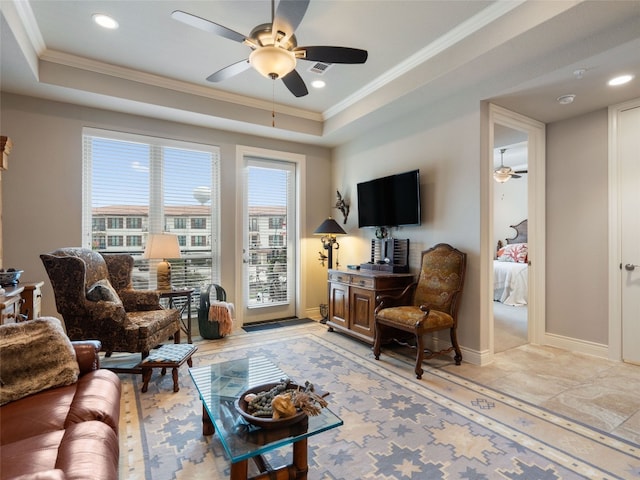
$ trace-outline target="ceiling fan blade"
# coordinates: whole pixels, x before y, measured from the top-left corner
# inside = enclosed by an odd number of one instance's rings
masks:
[[[240,43],[244,42],[246,38],[244,35],[216,23],[188,13],[176,9],[171,15],[174,19],[194,27],[217,35]]]
[[[230,65],[218,71],[207,77],[207,81],[214,82],[219,82],[230,78],[238,74],[243,72],[251,67],[248,59],[245,59]]]
[[[301,97],[307,95],[308,91],[306,86],[302,78],[296,70],[292,70],[291,72],[282,78],[282,80],[286,86],[295,97]]]
[[[303,52],[301,59],[312,61],[318,61],[326,63],[353,64],[360,64],[365,63],[368,57],[368,52],[364,50],[346,47],[330,46],[306,46],[294,49],[294,52]]]
[[[279,31],[284,33],[286,38],[291,37],[301,22],[308,8],[309,0],[280,0],[273,21],[272,31],[275,33]]]
[[[509,175],[512,177],[510,178],[521,178],[521,175],[513,174]]]
[[[528,170],[517,170],[515,171],[514,172],[514,173],[519,174],[527,174],[528,172]]]

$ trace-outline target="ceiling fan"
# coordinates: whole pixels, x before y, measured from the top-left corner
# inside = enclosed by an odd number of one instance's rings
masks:
[[[179,10],[174,11],[171,15],[174,19],[200,29],[249,46],[252,50],[248,58],[232,64],[210,75],[207,80],[211,82],[219,82],[230,78],[252,67],[264,76],[273,80],[280,79],[294,96],[301,97],[309,93],[302,78],[295,69],[297,59],[327,63],[358,64],[366,62],[369,53],[365,50],[335,46],[306,46],[298,47],[294,33],[306,12],[310,0],[280,0],[276,11],[274,0],[271,0],[271,22],[255,26],[248,37],[219,24]]]
[[[495,169],[493,175],[494,179],[499,183],[504,183],[511,178],[521,178],[522,174],[528,173],[528,170],[521,170],[515,171],[510,167],[504,166],[503,159],[503,155],[507,149],[505,148],[500,149],[501,159],[501,163],[500,167]]]

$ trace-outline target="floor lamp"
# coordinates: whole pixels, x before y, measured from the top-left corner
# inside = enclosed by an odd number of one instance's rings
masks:
[[[314,231],[314,235],[322,235],[321,239],[323,247],[327,251],[328,266],[329,270],[333,268],[333,248],[339,249],[339,244],[337,241],[336,235],[345,235],[346,233],[342,228],[333,218],[329,217]],[[320,305],[322,317],[321,323],[326,323],[328,318],[329,310],[327,305]]]
[[[327,255],[328,259],[328,268],[333,269],[333,258],[332,254],[334,248],[339,249],[339,244],[337,241],[336,235],[345,235],[346,233],[342,227],[331,217],[329,217],[314,231],[314,235],[322,235],[321,240],[324,249],[328,251]]]

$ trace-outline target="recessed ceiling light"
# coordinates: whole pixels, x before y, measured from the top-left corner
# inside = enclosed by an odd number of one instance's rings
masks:
[[[563,104],[561,105],[572,104],[575,99],[576,95],[574,94],[568,94],[560,96],[557,99],[558,103]]]
[[[622,76],[615,77],[610,80],[609,79],[608,85],[611,86],[616,86],[624,84],[629,82],[635,77],[632,75],[620,75]]]
[[[117,29],[119,26],[118,22],[110,16],[103,14],[94,14],[93,19],[95,23],[104,28],[111,29]]]
[[[317,88],[323,88],[327,85],[326,84],[324,81],[320,80],[315,80],[311,82],[312,87]]]

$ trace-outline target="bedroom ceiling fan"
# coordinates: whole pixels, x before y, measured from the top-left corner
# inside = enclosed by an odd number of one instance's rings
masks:
[[[515,171],[510,167],[504,166],[503,160],[503,156],[507,149],[505,148],[500,149],[501,159],[501,163],[500,167],[495,169],[493,173],[493,176],[496,182],[500,183],[504,183],[511,178],[521,178],[522,174],[528,173],[528,170],[521,170]]]
[[[335,46],[306,46],[298,47],[294,33],[306,12],[310,0],[280,0],[276,11],[274,0],[271,0],[271,23],[257,25],[248,36],[242,34],[216,23],[180,10],[174,11],[171,15],[174,19],[200,29],[246,45],[252,50],[248,58],[232,64],[210,75],[207,80],[211,82],[219,82],[230,78],[252,67],[264,76],[273,80],[280,79],[294,96],[301,97],[309,93],[302,78],[295,69],[298,59],[327,63],[361,64],[366,62],[368,55],[367,50]]]

